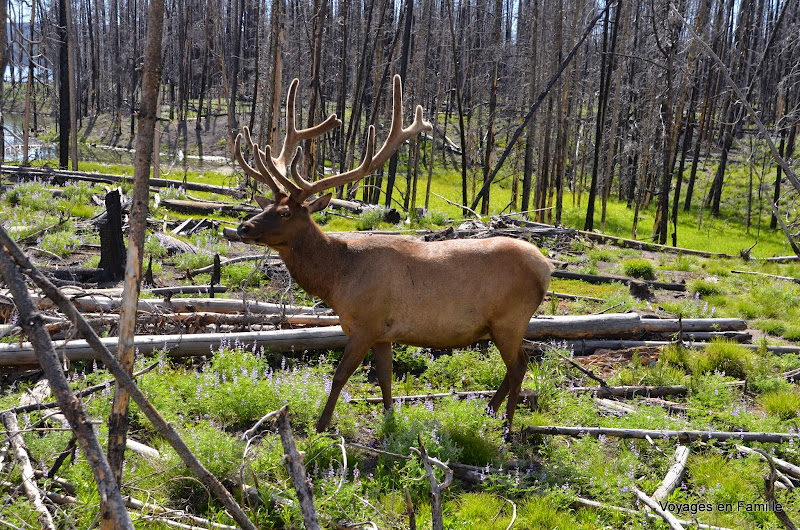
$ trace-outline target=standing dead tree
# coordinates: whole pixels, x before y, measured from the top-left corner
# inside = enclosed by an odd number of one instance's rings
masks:
[[[671,3],[670,7],[672,14],[680,20],[694,40],[702,47],[707,54],[717,65],[725,80],[737,97],[756,126],[763,139],[767,144],[774,159],[781,168],[796,191],[800,194],[800,182],[794,170],[780,154],[771,136],[756,112],[739,86],[734,80],[724,63],[709,45],[696,33],[692,27],[682,16],[675,6]],[[779,220],[784,234],[796,255],[800,256],[800,249],[795,236],[790,232],[788,227],[779,214],[777,203],[772,203],[773,214]]]
[[[149,7],[147,43],[145,52],[142,97],[139,114],[139,125],[137,136],[129,239],[124,278],[124,289],[120,322],[118,359],[127,374],[132,373],[135,359],[134,344],[136,314],[142,273],[142,257],[149,206],[149,179],[151,168],[156,124],[160,110],[158,106],[158,95],[161,79],[163,21],[165,8],[163,0],[152,0]],[[128,389],[123,385],[116,385],[113,404],[108,418],[109,458],[115,479],[121,484],[128,425],[129,396]],[[104,523],[101,528],[107,529],[111,527]]]

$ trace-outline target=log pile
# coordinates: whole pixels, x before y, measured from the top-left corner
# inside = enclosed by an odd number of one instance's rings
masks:
[[[180,357],[208,355],[225,343],[241,343],[253,348],[285,353],[344,348],[347,339],[335,314],[325,309],[229,299],[189,298],[178,297],[167,299],[140,299],[139,304],[139,325],[142,330],[155,329],[158,333],[139,333],[136,337],[136,347],[142,355],[165,348],[170,356]],[[526,335],[528,348],[543,343],[558,342],[572,348],[577,355],[590,353],[600,348],[615,349],[635,346],[664,345],[680,336],[684,342],[742,333],[747,324],[741,319],[714,318],[681,320],[645,318],[634,312],[602,315],[538,316],[530,321]],[[91,324],[111,330],[116,324],[120,301],[113,290],[65,291]],[[0,344],[0,366],[16,366],[37,364],[30,343],[16,342],[12,344]],[[72,338],[55,343],[56,350],[70,360],[94,359],[96,354],[86,341]],[[53,304],[48,298],[33,294],[32,298],[41,310],[48,311],[47,328],[52,334],[74,332],[65,318],[54,311]],[[117,337],[109,336],[101,340],[110,350],[116,347]],[[173,329],[173,333],[164,333],[164,329]]]

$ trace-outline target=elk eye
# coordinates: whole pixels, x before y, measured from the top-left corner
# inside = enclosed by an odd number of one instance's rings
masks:
[[[279,212],[279,216],[283,218],[287,218],[291,215],[290,211],[286,210],[284,210]]]

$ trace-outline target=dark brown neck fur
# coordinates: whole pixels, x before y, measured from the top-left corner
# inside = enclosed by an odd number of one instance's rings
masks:
[[[286,245],[276,249],[286,265],[293,278],[307,293],[320,298],[329,305],[333,303],[331,299],[332,285],[336,283],[336,278],[340,276],[339,271],[345,262],[343,256],[346,247],[346,243],[330,238],[316,224],[311,223],[306,230],[298,234]]]

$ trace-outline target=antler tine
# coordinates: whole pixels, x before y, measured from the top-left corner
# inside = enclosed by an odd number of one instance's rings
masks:
[[[423,119],[423,110],[421,106],[416,107],[414,121],[407,127],[403,128],[402,106],[402,83],[399,75],[395,75],[393,79],[393,107],[392,120],[389,134],[380,150],[375,155],[375,129],[371,125],[369,129],[366,150],[361,164],[356,168],[350,171],[322,179],[311,184],[309,188],[302,186],[304,190],[300,197],[304,199],[313,194],[329,188],[340,186],[357,180],[373,172],[387,161],[400,147],[407,140],[414,137],[424,131],[430,131],[434,127]]]
[[[309,196],[327,189],[344,185],[359,180],[370,173],[374,158],[373,159],[375,144],[375,126],[369,125],[365,151],[361,162],[359,166],[349,171],[335,175],[327,177],[313,183],[308,183],[308,188],[304,188],[303,194],[297,198],[303,200]]]
[[[247,174],[256,180],[265,183],[272,191],[275,196],[281,192],[280,187],[273,177],[268,173],[262,173],[253,168],[244,158],[241,142],[243,135],[248,146],[254,154],[257,161],[260,154],[257,145],[252,142],[248,127],[244,126],[243,133],[238,134],[235,139],[234,149],[236,160],[245,172]]]
[[[275,160],[275,165],[281,172],[284,176],[287,175],[287,163],[290,153],[294,150],[297,143],[325,134],[342,123],[335,114],[331,114],[326,120],[321,123],[311,127],[303,129],[297,129],[295,116],[296,110],[296,96],[299,84],[299,80],[296,77],[291,83],[287,95],[286,110],[287,130],[283,146],[278,156]]]
[[[424,131],[431,131],[433,127],[431,123],[427,122],[423,119],[423,110],[420,104],[416,107],[414,120],[407,128],[403,128],[402,105],[402,83],[400,75],[395,75],[393,79],[393,112],[392,121],[389,134],[383,145],[374,158],[370,171],[373,171],[385,163],[400,147],[407,140],[414,137]]]
[[[300,195],[305,195],[300,199],[298,196],[298,200],[301,200],[312,194],[310,193],[306,193],[311,187],[311,183],[303,178],[299,171],[299,164],[302,158],[301,156],[303,151],[301,147],[298,146],[295,150],[290,163],[290,169],[291,175],[298,187],[305,191]]]
[[[268,144],[263,152],[257,149],[255,158],[256,164],[260,172],[269,175],[276,181],[280,183],[292,195],[296,195],[303,191],[297,185],[287,178],[283,172],[276,165],[275,159],[271,155],[271,149]]]

